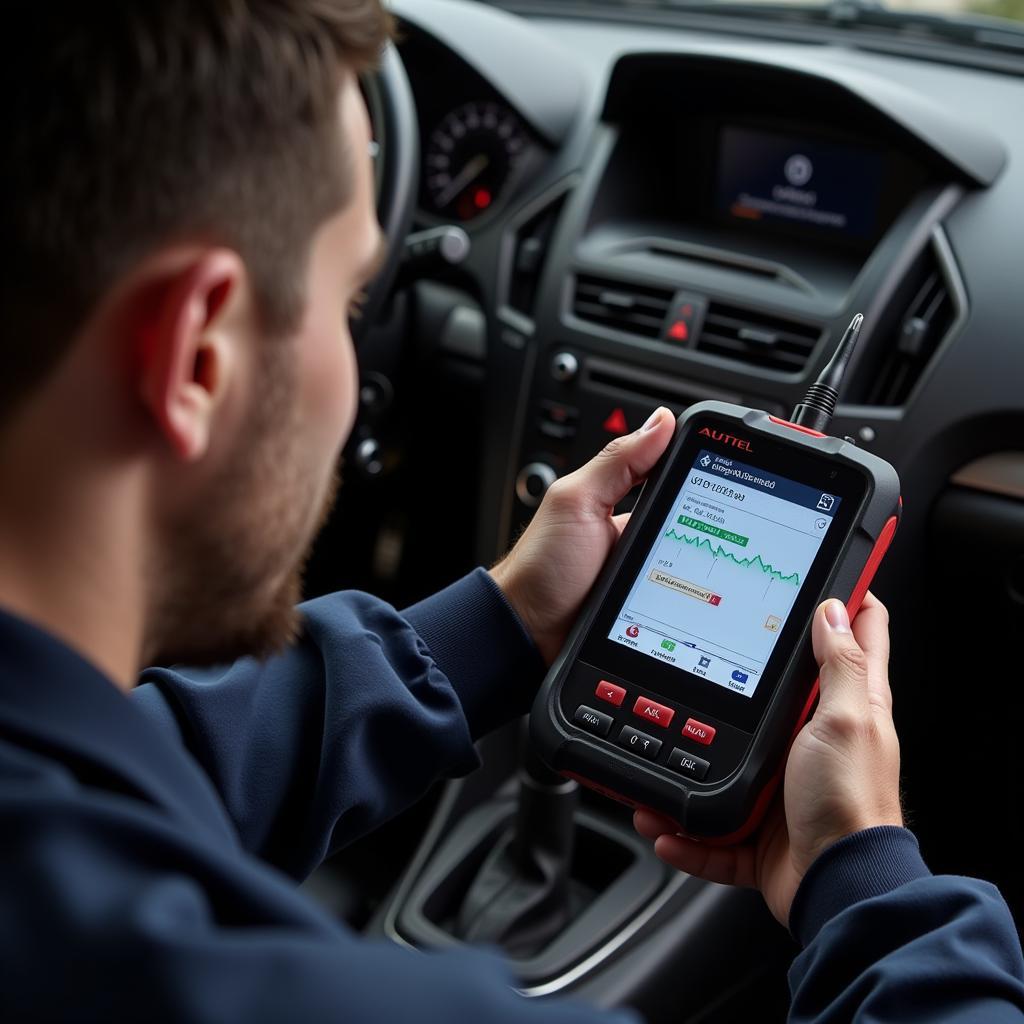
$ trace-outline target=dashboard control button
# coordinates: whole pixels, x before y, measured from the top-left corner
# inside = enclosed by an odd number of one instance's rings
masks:
[[[603,430],[610,434],[621,435],[628,433],[630,429],[628,423],[624,409],[620,407],[615,407],[603,422],[602,426]]]
[[[534,508],[538,506],[547,490],[557,479],[556,471],[549,465],[541,462],[534,462],[524,466],[517,477],[515,485],[516,494],[522,504],[530,508]]]
[[[704,745],[708,745],[714,740],[717,729],[690,717],[686,722],[682,730],[683,736],[696,742]]]
[[[669,726],[674,716],[674,710],[659,704],[644,697],[638,697],[633,709],[633,713],[647,721],[664,728]]]
[[[363,374],[360,385],[360,404],[363,411],[370,413],[383,413],[391,406],[394,396],[394,389],[389,379],[380,373],[371,371]]]
[[[629,726],[624,726],[618,736],[617,744],[648,760],[654,760],[657,756],[662,744],[660,740],[654,738]]]
[[[538,425],[540,432],[545,436],[554,440],[570,440],[576,436],[576,430],[574,426],[562,424],[554,423],[548,420],[542,419]]]
[[[674,298],[662,328],[662,340],[674,345],[692,347],[695,343],[704,321],[707,303],[703,297],[679,291]]]
[[[611,716],[595,710],[584,705],[577,707],[574,717],[574,721],[583,728],[602,737],[607,736],[613,723]]]
[[[579,364],[576,356],[569,352],[562,351],[555,354],[551,360],[550,371],[552,378],[559,382],[565,383],[575,378],[579,369]]]
[[[568,440],[576,437],[579,414],[578,409],[559,402],[545,401],[542,405],[541,415],[538,424],[540,431],[546,436],[560,440]]]
[[[622,687],[602,679],[598,684],[595,691],[595,695],[600,699],[616,706],[621,706],[626,695],[626,689]]]
[[[443,225],[410,234],[405,241],[405,263],[407,267],[412,262],[429,264],[435,260],[453,266],[462,263],[470,253],[471,243],[469,236],[462,228],[455,225]]]
[[[359,443],[356,449],[352,460],[361,475],[369,479],[375,478],[383,472],[384,466],[382,452],[379,444],[374,438],[366,438]]]
[[[710,768],[709,762],[678,748],[673,748],[668,761],[668,767],[680,773],[691,777],[699,781],[705,778]]]
[[[543,401],[542,406],[545,418],[557,423],[571,423],[577,421],[579,414],[578,410],[574,407],[566,405],[560,402],[548,401]]]

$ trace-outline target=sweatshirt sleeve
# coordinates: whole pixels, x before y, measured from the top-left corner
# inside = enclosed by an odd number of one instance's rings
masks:
[[[640,1024],[632,1014],[603,1012],[578,1002],[528,999],[514,992],[515,978],[497,955],[466,949],[423,954],[383,940],[369,941],[342,927],[301,896],[286,877],[209,834],[193,833],[135,794],[82,785],[63,769],[38,771],[36,753],[5,764],[0,741],[0,870],[5,884],[0,925],[0,1004],[5,1022],[63,1021],[216,1024],[374,1024],[476,1022],[491,1024]]]
[[[302,605],[304,632],[296,646],[263,663],[248,658],[218,669],[154,668],[145,672],[133,696],[138,706],[165,728],[176,731],[217,788],[246,848],[294,876],[303,878],[333,850],[367,832],[417,800],[439,777],[465,774],[479,763],[472,743],[485,732],[526,711],[543,674],[543,664],[527,634],[490,575],[479,569],[403,614],[378,599],[356,592],[340,592]]]
[[[981,1021],[999,1024],[1024,1021],[1024,961],[1013,920],[997,888],[983,881],[953,876],[933,876],[923,862],[915,836],[905,829],[887,826],[856,833],[830,847],[813,863],[794,898],[790,926],[803,949],[790,970],[792,1024],[829,1024],[853,1021],[947,1024]]]

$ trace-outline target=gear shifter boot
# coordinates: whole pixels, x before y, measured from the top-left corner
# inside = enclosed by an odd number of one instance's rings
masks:
[[[574,816],[579,800],[578,784],[553,773],[528,750],[520,775],[519,801],[514,824],[500,836],[469,887],[459,910],[454,930],[457,936],[467,942],[499,944],[513,957],[530,957],[559,935],[579,909],[573,898],[570,874],[574,842]]]

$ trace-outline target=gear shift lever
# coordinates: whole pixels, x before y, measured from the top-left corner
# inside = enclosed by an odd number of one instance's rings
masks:
[[[574,846],[575,812],[579,799],[578,784],[551,771],[531,749],[524,727],[517,812],[513,824],[502,833],[468,889],[456,919],[455,934],[467,942],[500,944],[512,956],[529,956],[541,949],[564,928],[575,912],[569,878]]]

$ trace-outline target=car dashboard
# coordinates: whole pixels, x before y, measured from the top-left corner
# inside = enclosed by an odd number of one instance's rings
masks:
[[[904,522],[874,588],[891,609],[892,681],[903,754],[907,812],[933,870],[977,874],[995,881],[1024,923],[1020,828],[1024,789],[1014,755],[1021,702],[1013,647],[1024,621],[1024,371],[1021,226],[1024,221],[1024,65],[943,58],[931,41],[845,37],[840,30],[679,13],[675,22],[523,4],[519,13],[459,0],[400,0],[398,47],[415,96],[420,136],[420,181],[413,230],[465,232],[458,260],[420,264],[404,278],[388,323],[362,349],[364,374],[405,396],[405,419],[369,418],[391,455],[392,483],[364,485],[379,509],[367,526],[366,550],[401,544],[402,556],[375,562],[357,582],[412,599],[395,580],[419,565],[424,588],[499,557],[528,521],[549,486],[664,403],[677,413],[708,397],[787,415],[822,367],[853,313],[864,312],[866,325],[831,429],[893,463],[903,480]],[[750,901],[726,904],[716,886],[679,897],[680,881],[664,879],[673,892],[604,959],[593,945],[524,987],[539,994],[571,988],[599,1002],[637,1004],[655,1020],[671,1016],[665,974],[692,970],[729,945],[757,912]],[[446,787],[414,830],[415,854],[380,900],[372,928],[411,945],[431,945],[407,909],[449,830],[489,799],[508,794],[518,741],[510,731],[486,742],[481,773]],[[391,510],[431,484],[445,494],[445,512],[422,533]],[[744,984],[767,1007],[781,984],[755,971]],[[592,834],[619,811],[596,796],[588,806]],[[439,395],[458,413],[436,419]],[[659,928],[660,916],[674,906],[677,920]],[[708,968],[720,987],[740,983]],[[763,921],[749,941],[775,934]]]

